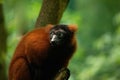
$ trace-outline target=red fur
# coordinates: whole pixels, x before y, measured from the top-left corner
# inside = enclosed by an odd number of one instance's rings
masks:
[[[10,64],[9,71],[9,80],[52,80],[52,79],[59,70],[64,67],[67,67],[68,63],[74,52],[76,48],[76,40],[74,36],[73,36],[69,45],[67,45],[67,47],[62,48],[57,47],[56,49],[52,49],[50,45],[49,36],[49,32],[53,25],[49,25],[47,26],[42,28],[36,29],[30,32],[24,36],[18,45],[14,54],[12,60]],[[76,29],[75,26],[68,26],[72,31],[76,31],[77,27]]]

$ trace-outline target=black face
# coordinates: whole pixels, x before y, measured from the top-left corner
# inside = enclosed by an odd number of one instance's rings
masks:
[[[67,43],[65,42],[69,41],[70,36],[70,32],[67,26],[68,25],[57,25],[53,27],[50,32],[50,42],[51,46],[55,46],[66,45],[63,43]]]

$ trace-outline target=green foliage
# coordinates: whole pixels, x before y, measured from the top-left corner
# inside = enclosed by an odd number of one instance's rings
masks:
[[[3,3],[3,0],[0,0],[0,4]]]
[[[100,0],[94,1],[96,0],[77,0],[75,1],[71,1],[72,3],[70,3],[70,4],[67,11],[66,11],[68,14],[65,13],[63,17],[63,21],[62,22],[76,23],[79,25],[79,29],[77,34],[78,42],[78,49],[75,55],[70,63],[69,67],[71,70],[72,75],[70,80],[119,80],[120,71],[119,66],[120,68],[120,58],[119,60],[120,52],[120,29],[120,21],[119,12],[120,6],[117,4],[120,4],[120,1],[118,0],[113,1],[111,0],[102,1]],[[71,4],[73,3],[77,3],[75,4]]]
[[[70,4],[65,12],[61,21],[61,24],[77,24],[78,26],[77,39],[78,43],[78,47],[76,53],[70,62],[69,69],[70,67],[71,72],[71,76],[70,80],[119,80],[120,78],[120,68],[119,70],[120,64],[120,57],[119,59],[120,53],[120,11],[119,13],[120,7],[120,0],[71,0]],[[34,28],[34,25],[39,13],[40,7],[39,1],[42,1],[40,0],[24,0],[19,1],[13,0],[5,0],[4,6],[5,10],[6,26],[9,35],[8,38],[8,47],[7,64],[9,64],[9,62],[17,44],[23,34]]]

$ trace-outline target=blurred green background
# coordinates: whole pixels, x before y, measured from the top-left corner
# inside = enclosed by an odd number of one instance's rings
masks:
[[[67,8],[62,18],[61,23],[62,24],[77,24],[79,28],[78,27],[78,32],[75,34],[77,35],[78,47],[76,52],[74,56],[70,62],[69,67],[71,71],[71,75],[70,80],[120,80],[120,0],[70,0],[69,6]],[[33,29],[35,24],[36,19],[37,19],[42,2],[41,0],[4,0],[3,5],[4,9],[5,23],[5,27],[8,34],[7,41],[7,54],[1,58],[0,59],[1,62],[4,58],[6,62],[6,73],[7,73],[10,60],[13,54],[17,44],[22,36],[21,35]]]

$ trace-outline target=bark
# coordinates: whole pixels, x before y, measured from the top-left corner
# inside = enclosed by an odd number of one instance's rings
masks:
[[[42,5],[41,10],[36,23],[36,27],[46,26],[44,25],[48,24],[58,24],[59,23],[64,11],[65,11],[66,8],[69,2],[69,0],[43,0],[43,1]]]
[[[7,38],[7,34],[5,29],[5,25],[4,22],[5,24],[4,19],[3,10],[3,6],[1,2],[0,5],[0,80],[7,80],[6,77],[7,79],[6,74],[6,70],[5,57],[6,50],[7,46],[6,42]]]

